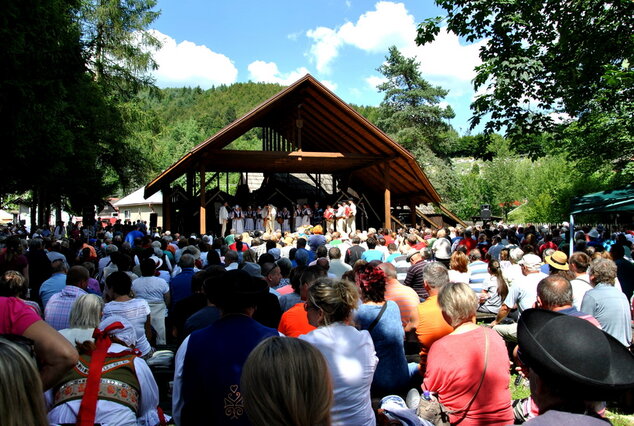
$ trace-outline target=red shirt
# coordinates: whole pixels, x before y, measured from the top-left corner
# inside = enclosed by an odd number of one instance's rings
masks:
[[[513,414],[511,406],[509,360],[505,343],[499,335],[491,329],[480,327],[480,328],[459,334],[448,335],[436,341],[430,349],[424,383],[424,389],[437,392],[441,403],[449,410],[461,410],[470,400],[481,379],[484,366],[485,344],[485,333],[488,334],[489,348],[486,372],[480,389],[475,399],[469,408],[463,421],[459,422],[461,426],[490,425],[507,425],[513,423]],[[465,413],[450,414],[451,423],[457,422]]]
[[[309,324],[308,321],[307,314],[304,308],[304,302],[300,302],[295,305],[284,313],[281,318],[280,323],[277,330],[288,337],[299,337],[300,335],[307,334],[313,330],[315,330],[315,327]]]

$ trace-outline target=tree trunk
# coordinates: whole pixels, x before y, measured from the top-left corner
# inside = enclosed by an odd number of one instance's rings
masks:
[[[37,226],[37,206],[38,194],[36,189],[35,188],[32,192],[31,210],[30,219],[30,224],[31,232],[34,232]]]

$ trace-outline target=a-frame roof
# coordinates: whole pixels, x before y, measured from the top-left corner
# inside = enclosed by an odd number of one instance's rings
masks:
[[[188,171],[253,172],[273,173],[278,172],[336,174],[349,177],[348,184],[356,190],[360,185],[382,194],[388,182],[393,202],[410,203],[440,202],[440,197],[412,155],[311,76],[308,74],[255,108],[191,150],[146,186],[144,191],[147,198]],[[223,149],[230,143],[253,128],[261,128],[268,142],[262,151],[239,151]]]

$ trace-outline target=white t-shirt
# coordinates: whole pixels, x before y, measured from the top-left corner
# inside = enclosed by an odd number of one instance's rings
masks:
[[[142,277],[135,279],[132,283],[132,289],[134,292],[136,297],[144,299],[149,303],[159,303],[164,301],[164,295],[170,291],[168,283],[164,279],[154,276],[150,277]]]
[[[331,410],[332,418],[332,425],[376,425],[376,420],[371,403],[370,388],[378,361],[372,339],[368,331],[360,330],[342,323],[336,323],[329,326],[319,328],[299,338],[312,344],[325,356],[333,382],[334,400]]]
[[[125,302],[111,301],[104,306],[103,315],[104,319],[113,315],[119,315],[129,320],[134,325],[137,335],[137,340],[136,347],[141,351],[143,356],[150,354],[151,348],[145,333],[145,324],[148,316],[151,312],[147,301],[140,298],[136,298]]]

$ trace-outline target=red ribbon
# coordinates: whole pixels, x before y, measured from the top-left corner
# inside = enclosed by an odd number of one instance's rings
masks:
[[[86,386],[84,394],[79,411],[76,424],[83,426],[93,426],[95,418],[99,387],[104,363],[107,354],[107,350],[112,343],[108,334],[111,330],[124,329],[123,323],[117,321],[109,325],[103,331],[96,328],[93,333],[96,347],[92,354]]]

